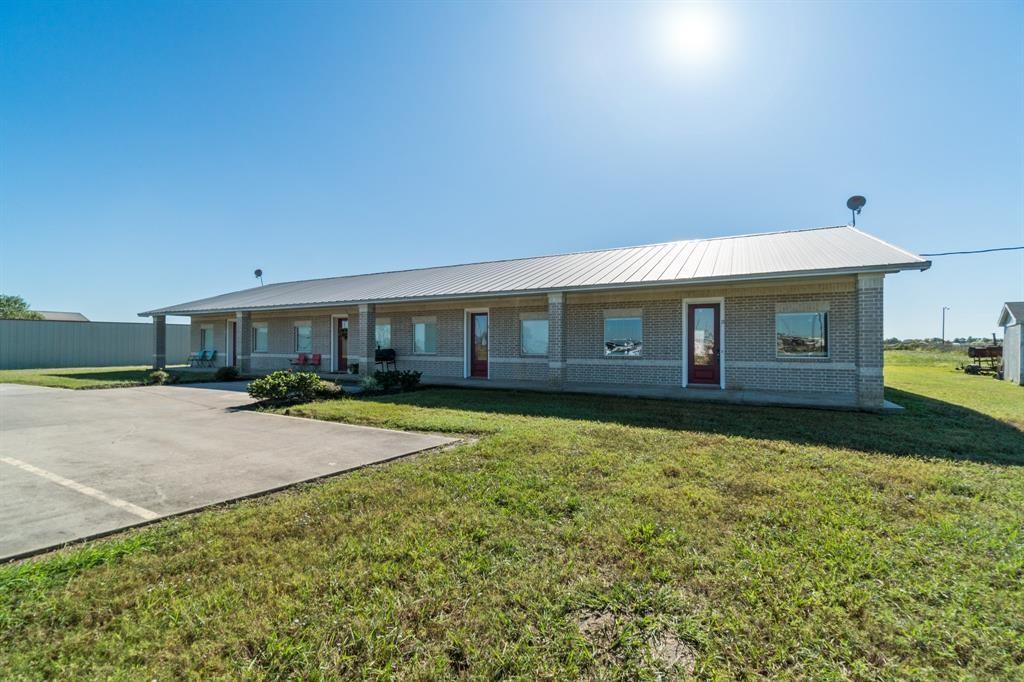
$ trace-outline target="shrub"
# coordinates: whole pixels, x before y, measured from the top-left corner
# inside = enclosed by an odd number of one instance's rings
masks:
[[[150,384],[157,385],[166,383],[170,378],[170,374],[162,370],[157,370],[152,372],[148,376],[148,383]]]
[[[393,371],[376,371],[373,376],[379,384],[380,389],[385,390],[390,390],[396,388],[400,385],[400,373],[397,371],[391,370]]]
[[[398,371],[392,370],[390,371],[378,371],[374,373],[373,378],[378,382],[380,390],[392,390],[398,388],[404,391],[414,390],[420,383],[422,372],[412,370]]]
[[[296,372],[281,370],[252,381],[248,388],[249,396],[259,400],[308,402],[316,398],[323,382],[317,374],[309,372]]]
[[[215,379],[218,381],[230,381],[237,380],[240,375],[239,370],[233,366],[222,366],[215,371]]]
[[[413,390],[419,386],[422,374],[422,372],[413,370],[407,370],[400,373],[399,379],[399,383],[403,391],[408,391]]]
[[[317,388],[317,397],[321,399],[328,399],[340,397],[343,395],[343,389],[337,384],[330,381],[322,380]]]
[[[362,379],[360,383],[360,386],[363,391],[369,393],[380,391],[382,387],[380,383],[375,376],[369,376]]]

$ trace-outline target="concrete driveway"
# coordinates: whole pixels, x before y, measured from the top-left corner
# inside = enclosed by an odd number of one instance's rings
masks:
[[[308,420],[235,409],[250,402],[242,382],[79,391],[5,384],[0,385],[0,561],[175,514],[398,457],[451,442],[449,438]]]

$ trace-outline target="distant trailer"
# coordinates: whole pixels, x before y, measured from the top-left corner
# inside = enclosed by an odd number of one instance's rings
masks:
[[[968,356],[975,361],[964,368],[965,373],[974,375],[985,374],[998,375],[1002,367],[1003,351],[1002,346],[992,345],[978,347],[974,346],[968,347]]]

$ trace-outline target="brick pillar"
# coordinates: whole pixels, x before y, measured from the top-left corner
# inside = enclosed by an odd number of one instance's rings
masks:
[[[548,294],[549,343],[548,348],[548,381],[553,385],[562,386],[566,380],[565,350],[566,338],[566,321],[565,298],[562,292]]]
[[[880,409],[884,403],[883,380],[883,275],[879,274],[858,274],[856,300],[857,322],[857,389],[859,406],[865,409]]]
[[[349,344],[349,362],[352,362],[354,358],[358,358],[360,376],[371,376],[376,368],[374,363],[376,344],[375,339],[376,313],[374,304],[360,304],[358,308],[358,319],[354,329],[350,329]]]
[[[236,321],[235,332],[237,339],[237,366],[241,374],[249,374],[251,370],[252,335],[251,314],[247,311],[238,311],[236,314]]]
[[[162,315],[153,315],[154,333],[154,343],[153,370],[163,370],[166,366],[166,317]]]

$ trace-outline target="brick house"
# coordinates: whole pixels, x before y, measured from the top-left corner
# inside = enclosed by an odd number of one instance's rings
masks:
[[[193,351],[217,351],[216,365],[235,365],[244,373],[262,373],[293,366],[301,360],[324,374],[373,374],[376,349],[394,349],[398,368],[420,370],[425,383],[659,396],[693,399],[874,409],[883,408],[882,305],[884,275],[909,269],[926,270],[931,262],[848,226],[697,240],[540,257],[272,284],[149,311],[158,331],[154,366],[163,367],[162,333],[166,315],[190,315]]]

